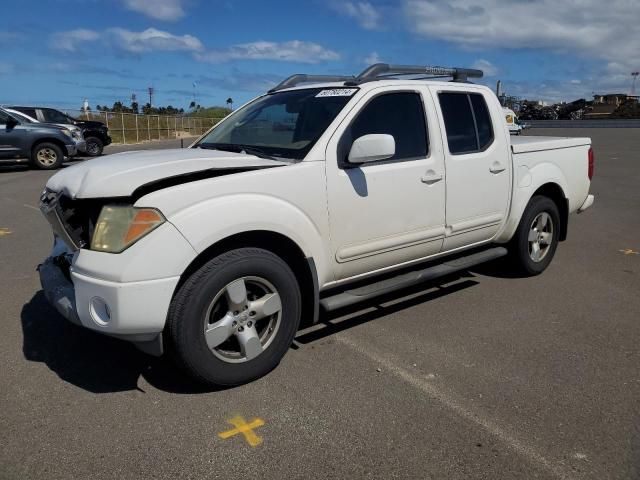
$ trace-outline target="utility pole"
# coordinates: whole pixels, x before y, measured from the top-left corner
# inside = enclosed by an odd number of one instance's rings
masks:
[[[636,71],[632,72],[631,71],[632,81],[632,85],[631,89],[630,96],[635,96],[636,94],[635,86],[638,75],[640,75],[640,72]]]
[[[153,104],[153,100],[154,88],[152,87],[148,87],[149,100],[149,104],[152,108]]]

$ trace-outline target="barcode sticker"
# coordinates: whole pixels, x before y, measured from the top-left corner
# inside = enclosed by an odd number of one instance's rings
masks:
[[[339,89],[333,89],[323,90],[316,95],[316,97],[327,97],[346,96],[350,96],[354,94],[357,90],[356,88],[341,88]]]

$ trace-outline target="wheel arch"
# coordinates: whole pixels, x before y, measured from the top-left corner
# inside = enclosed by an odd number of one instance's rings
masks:
[[[36,140],[33,144],[31,148],[31,152],[30,152],[32,160],[35,153],[36,148],[40,145],[44,143],[50,143],[54,144],[59,147],[62,151],[64,156],[68,156],[68,152],[65,144],[61,140],[54,138],[50,138],[46,137],[48,138],[43,138]]]
[[[317,322],[319,313],[319,282],[314,259],[305,255],[302,249],[295,241],[283,234],[266,230],[255,230],[238,233],[217,241],[205,249],[193,259],[182,274],[174,292],[177,292],[183,283],[199,268],[210,260],[223,253],[234,249],[248,247],[261,248],[269,251],[279,256],[290,266],[298,281],[302,298],[302,310],[301,327],[312,324]]]
[[[566,240],[568,232],[569,202],[561,186],[554,182],[550,182],[544,184],[537,189],[535,191],[531,196],[531,198],[537,195],[548,197],[555,203],[558,208],[560,215],[560,225],[559,240],[562,241]]]

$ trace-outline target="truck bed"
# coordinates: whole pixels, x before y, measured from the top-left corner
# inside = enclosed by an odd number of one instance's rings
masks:
[[[511,137],[511,149],[514,154],[568,148],[592,144],[590,138],[584,137],[561,137],[539,136],[520,136],[516,137]]]

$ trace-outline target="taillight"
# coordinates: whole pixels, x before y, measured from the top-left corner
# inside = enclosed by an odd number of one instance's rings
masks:
[[[594,148],[590,147],[588,153],[588,176],[590,180],[593,178],[594,170],[594,154],[593,149]]]

